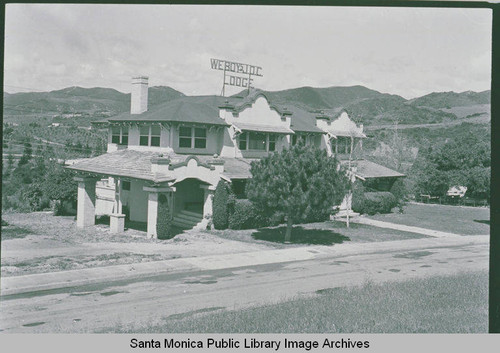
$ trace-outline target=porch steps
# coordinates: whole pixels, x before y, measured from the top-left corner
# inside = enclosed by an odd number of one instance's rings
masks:
[[[173,221],[173,225],[178,227],[182,229],[190,229],[194,228],[197,224],[201,222],[203,217],[202,214],[184,210],[181,211],[174,215]]]

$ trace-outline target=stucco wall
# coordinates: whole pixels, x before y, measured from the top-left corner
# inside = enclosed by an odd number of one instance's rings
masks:
[[[145,222],[147,221],[147,211],[148,197],[148,193],[143,190],[144,185],[145,187],[145,182],[133,180],[131,182],[130,189],[128,197],[128,206],[130,213],[130,220],[134,221]]]

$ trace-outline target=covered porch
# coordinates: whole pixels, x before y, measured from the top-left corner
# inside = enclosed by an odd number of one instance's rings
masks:
[[[159,203],[166,200],[169,214],[173,220],[173,225],[179,229],[206,228],[212,213],[212,200],[215,187],[198,179],[188,178],[178,182],[168,182],[157,184],[115,176],[104,179],[97,176],[81,175],[74,178],[78,182],[77,227],[82,228],[96,224],[96,216],[109,216],[110,233],[124,233],[126,222],[136,227],[144,223],[148,238],[157,238],[156,227],[160,214],[165,208],[159,209]],[[109,197],[111,190],[113,198]]]

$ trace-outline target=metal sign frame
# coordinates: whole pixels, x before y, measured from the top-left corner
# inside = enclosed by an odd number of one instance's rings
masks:
[[[211,68],[216,70],[220,70],[224,72],[222,90],[221,95],[224,96],[225,94],[225,86],[227,85],[241,87],[246,88],[250,90],[253,80],[252,76],[263,77],[262,72],[261,74],[262,67],[230,61],[211,58]],[[232,75],[227,74],[227,72],[238,74],[238,76]],[[227,76],[229,78],[229,82],[225,81]],[[245,77],[239,76],[240,75],[245,75]]]

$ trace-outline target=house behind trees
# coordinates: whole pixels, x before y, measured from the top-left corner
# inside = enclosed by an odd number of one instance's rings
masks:
[[[363,125],[357,126],[343,109],[326,115],[323,111],[310,112],[291,105],[278,104],[269,100],[265,93],[255,88],[232,97],[209,96],[185,96],[148,108],[148,77],[132,78],[131,111],[92,124],[97,128],[108,129],[107,153],[97,157],[82,160],[68,167],[77,172],[78,190],[77,225],[81,228],[95,224],[95,215],[110,215],[110,231],[117,233],[123,232],[125,218],[137,222],[146,222],[148,237],[156,237],[159,196],[166,197],[174,224],[180,228],[206,227],[212,212],[212,200],[216,184],[222,179],[234,185],[240,197],[244,197],[244,184],[250,177],[250,163],[271,153],[279,151],[299,142],[326,150],[329,156],[337,158],[345,165],[350,165],[353,178],[371,182],[377,188],[388,190],[394,181],[404,175],[360,157],[364,138]]]

